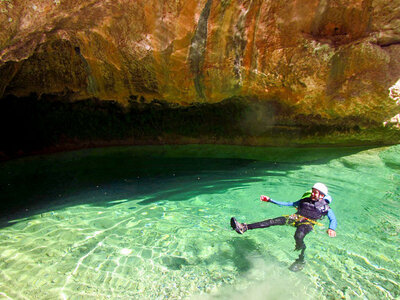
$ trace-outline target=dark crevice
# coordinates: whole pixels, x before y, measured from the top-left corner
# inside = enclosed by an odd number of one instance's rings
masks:
[[[202,76],[204,59],[206,49],[208,20],[210,13],[212,2],[212,0],[208,0],[200,16],[198,24],[194,35],[192,39],[190,48],[189,53],[189,57],[190,69],[194,76],[194,83],[197,94],[199,98],[205,98],[203,90],[203,74]]]
[[[196,143],[220,143],[247,144],[257,144],[257,139],[265,145],[288,145],[306,141],[321,143],[320,139],[330,135],[362,135],[364,130],[381,128],[381,123],[358,117],[351,117],[328,119],[318,115],[298,115],[289,107],[276,100],[257,101],[241,97],[233,97],[215,104],[199,103],[188,106],[178,106],[158,99],[147,104],[145,97],[138,95],[131,95],[128,106],[122,106],[115,101],[109,100],[105,101],[94,98],[72,102],[70,100],[72,91],[67,90],[62,93],[49,95],[45,94],[40,95],[32,94],[28,97],[18,98],[11,95],[0,100],[0,160],[37,153],[106,145],[141,144],[173,144],[189,140]],[[376,133],[375,142],[378,136],[394,143],[400,140],[399,135],[392,136],[397,132]],[[334,143],[328,137],[329,143]]]
[[[400,40],[396,41],[388,43],[379,43],[378,41],[377,45],[378,45],[383,48],[384,48],[396,45],[400,45]]]

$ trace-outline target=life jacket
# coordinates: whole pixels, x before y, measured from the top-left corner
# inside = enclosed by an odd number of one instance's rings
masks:
[[[327,215],[328,211],[330,208],[327,202],[323,199],[316,202],[312,200],[310,199],[312,198],[302,198],[300,202],[298,208],[297,214],[313,220],[320,219]]]

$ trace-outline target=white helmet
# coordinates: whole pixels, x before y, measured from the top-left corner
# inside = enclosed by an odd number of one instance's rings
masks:
[[[312,188],[315,189],[316,189],[322,193],[322,194],[327,195],[328,195],[328,188],[322,183],[315,183]]]

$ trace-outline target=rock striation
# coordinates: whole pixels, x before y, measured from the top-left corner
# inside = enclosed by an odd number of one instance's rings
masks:
[[[64,95],[71,101],[92,98],[116,101],[124,106],[139,99],[144,103],[161,100],[172,105],[182,106],[217,103],[237,96],[250,105],[251,118],[261,123],[288,125],[307,123],[306,119],[337,124],[352,120],[366,126],[370,124],[380,125],[385,120],[399,113],[399,106],[389,98],[389,89],[400,79],[400,0],[284,0],[280,1],[264,0],[139,0],[135,1],[125,0],[0,0],[0,97],[15,96],[24,98],[34,92],[39,96],[51,94]]]

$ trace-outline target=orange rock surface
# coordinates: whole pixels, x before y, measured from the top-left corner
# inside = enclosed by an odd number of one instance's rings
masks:
[[[230,97],[239,96],[252,101],[264,102],[273,101],[289,108],[295,114],[318,114],[325,118],[357,116],[379,122],[398,113],[400,108],[388,97],[388,90],[400,77],[400,0],[285,0],[279,1],[263,0],[197,0],[86,0],[1,0],[0,8],[0,97],[11,94],[21,96],[34,92],[40,94],[70,92],[71,100],[92,97],[126,104],[132,95],[142,96],[148,101],[159,99],[182,105],[219,102]]]

